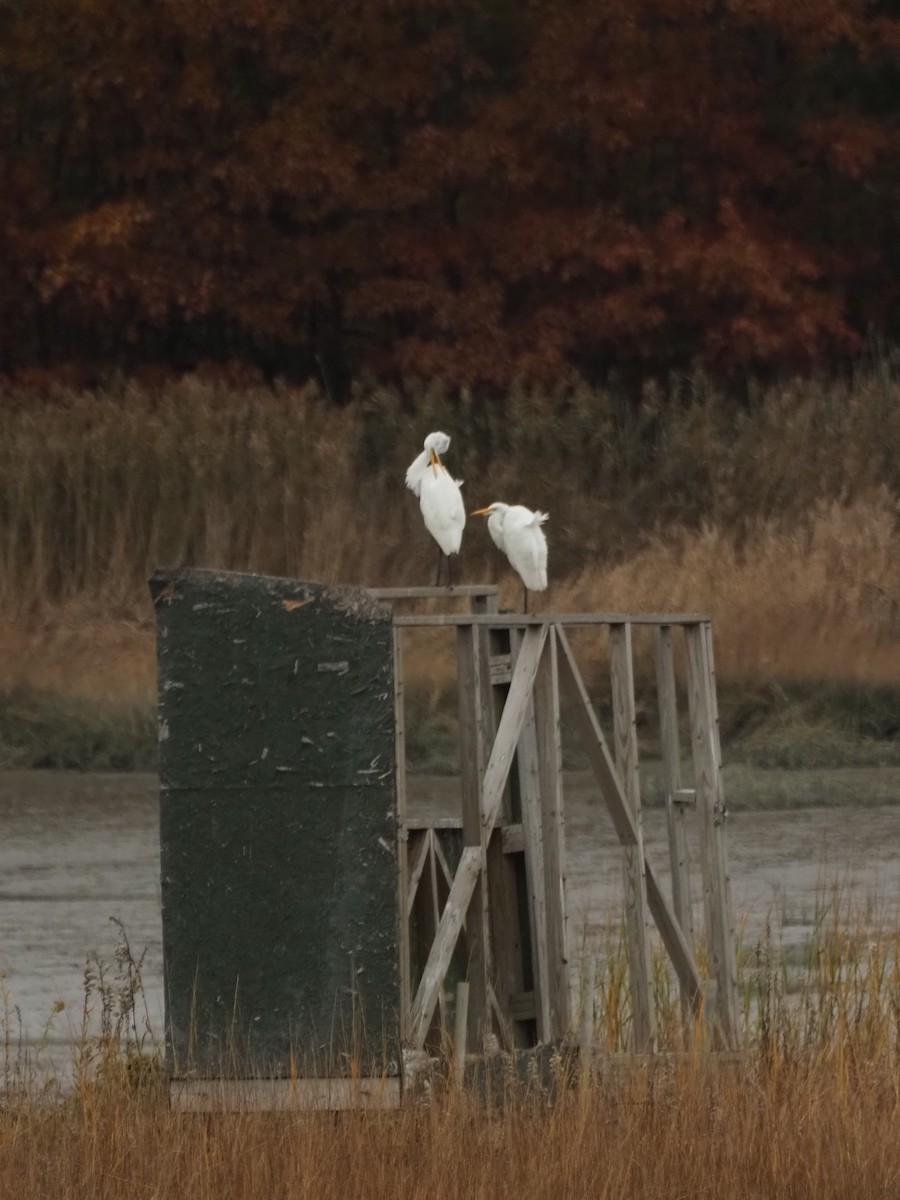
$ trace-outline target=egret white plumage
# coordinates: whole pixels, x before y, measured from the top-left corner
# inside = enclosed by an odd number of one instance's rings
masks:
[[[424,441],[424,448],[406,471],[406,486],[418,497],[425,526],[440,548],[436,586],[440,583],[441,565],[445,557],[447,562],[447,580],[450,587],[452,575],[450,556],[459,552],[466,515],[460,489],[463,482],[451,477],[441,461],[440,455],[446,453],[450,444],[450,436],[438,430],[429,434]]]
[[[488,515],[488,532],[496,546],[505,553],[511,565],[522,579],[524,588],[523,599],[523,611],[527,611],[528,591],[541,591],[547,588],[547,569],[548,551],[546,538],[541,527],[548,519],[548,514],[540,511],[533,511],[522,505],[510,505],[500,502],[495,502],[485,508],[476,510],[470,515]]]

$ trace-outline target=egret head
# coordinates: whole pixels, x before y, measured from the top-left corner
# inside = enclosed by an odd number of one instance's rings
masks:
[[[428,461],[430,466],[441,465],[440,455],[448,450],[451,439],[446,433],[439,431],[431,432],[425,439],[424,444],[424,449],[428,454]]]
[[[488,506],[471,512],[470,515],[484,515],[491,516],[496,514],[501,515],[508,510],[509,505],[502,502],[494,502]]]

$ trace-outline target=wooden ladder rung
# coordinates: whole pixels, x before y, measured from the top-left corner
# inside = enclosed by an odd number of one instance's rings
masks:
[[[684,788],[672,791],[669,796],[672,803],[678,805],[696,807],[696,792],[694,789]]]

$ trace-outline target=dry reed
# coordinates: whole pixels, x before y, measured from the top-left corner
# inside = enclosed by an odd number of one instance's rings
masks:
[[[133,1027],[133,1046],[144,1036],[128,1010],[138,999],[130,971],[128,995],[104,1044],[107,1056],[76,1077],[76,1089],[58,1100],[9,1090],[0,1115],[0,1175],[9,1194],[25,1199],[138,1196],[159,1197],[337,1197],[580,1197],[790,1197],[795,1200],[891,1197],[900,1183],[900,967],[900,932],[873,935],[837,898],[822,905],[805,962],[793,983],[780,954],[767,942],[742,958],[746,1055],[720,1059],[701,1053],[636,1061],[598,1054],[589,1087],[572,1088],[566,1062],[560,1059],[550,1092],[509,1079],[486,1105],[477,1092],[437,1087],[426,1100],[394,1112],[322,1114],[213,1113],[202,1118],[170,1111],[159,1072],[133,1069],[142,1059],[120,1057],[115,1037]],[[598,1050],[619,1049],[629,1021],[622,948],[614,945],[598,979],[601,1009],[596,1031]],[[663,1008],[662,1037],[676,1028],[678,1003]]]
[[[193,564],[371,585],[431,582],[435,551],[401,477],[427,430],[443,426],[454,435],[448,463],[462,478],[471,505],[505,497],[551,512],[551,587],[542,600],[548,608],[701,609],[715,620],[720,673],[736,678],[896,680],[900,662],[900,568],[892,550],[899,516],[900,385],[891,359],[882,356],[851,381],[792,383],[736,401],[701,378],[673,381],[667,394],[649,385],[638,403],[627,403],[614,391],[567,384],[551,394],[519,390],[491,403],[453,394],[437,383],[401,391],[359,387],[350,405],[336,411],[312,389],[237,392],[192,378],[156,393],[119,381],[101,393],[4,394],[0,400],[5,435],[0,444],[0,689],[24,685],[88,696],[149,696],[153,677],[152,636],[145,580],[155,565]],[[476,520],[466,534],[459,569],[462,579],[500,582],[503,603],[518,603],[518,584]]]

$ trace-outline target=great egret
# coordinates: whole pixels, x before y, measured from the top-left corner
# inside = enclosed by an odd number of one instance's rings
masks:
[[[538,511],[533,511],[522,505],[510,505],[500,502],[495,502],[485,508],[474,511],[471,515],[488,515],[488,532],[496,546],[505,553],[510,563],[523,580],[523,611],[527,611],[528,591],[544,591],[547,586],[547,567],[548,551],[546,538],[541,527],[548,519],[548,514]]]
[[[424,442],[424,448],[406,471],[406,485],[419,499],[421,510],[426,528],[440,547],[436,587],[440,582],[442,560],[446,556],[448,587],[452,577],[450,556],[459,552],[466,515],[460,489],[462,482],[451,477],[442,463],[440,457],[450,446],[450,436],[440,431],[429,433]]]

